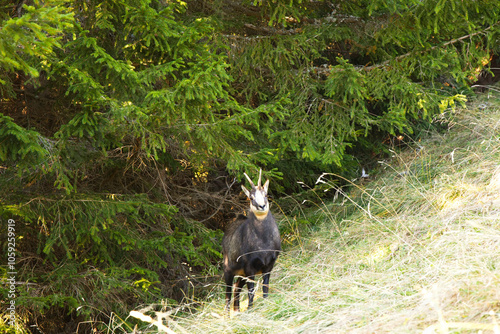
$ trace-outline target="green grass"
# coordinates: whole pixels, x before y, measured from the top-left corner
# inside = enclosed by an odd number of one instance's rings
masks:
[[[372,179],[362,183],[355,181],[348,194],[339,190],[337,199],[331,203],[325,203],[296,217],[281,217],[282,224],[303,224],[308,219],[320,226],[309,234],[291,235],[294,242],[280,257],[271,277],[271,293],[268,299],[257,298],[254,309],[225,317],[222,281],[219,286],[213,286],[210,299],[199,301],[193,308],[184,307],[169,311],[166,326],[175,333],[476,333],[500,333],[500,94],[480,97],[452,115],[453,122],[446,133],[431,133],[428,138],[394,154],[392,158],[380,162],[378,170],[370,171]],[[321,180],[334,191],[333,176],[323,175]]]

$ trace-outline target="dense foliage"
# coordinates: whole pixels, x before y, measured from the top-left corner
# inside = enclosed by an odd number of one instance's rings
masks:
[[[360,163],[368,165],[394,135],[416,133],[471,92],[470,87],[498,50],[500,11],[496,0],[449,0],[263,1],[223,0],[163,1],[25,0],[0,3],[0,213],[3,229],[8,218],[16,220],[18,289],[17,306],[20,325],[37,323],[45,332],[63,332],[63,324],[89,320],[102,320],[113,311],[124,314],[139,303],[156,302],[166,297],[181,300],[193,286],[198,294],[199,273],[213,277],[219,260],[220,227],[242,208],[236,184],[243,171],[251,172],[262,166],[272,178],[275,194],[298,192],[296,180],[311,182],[322,171],[354,176]],[[6,233],[1,233],[2,251],[7,253]],[[7,269],[2,262],[2,274],[7,277]]]

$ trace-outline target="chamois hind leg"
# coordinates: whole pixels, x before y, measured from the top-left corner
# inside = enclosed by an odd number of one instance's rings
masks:
[[[245,284],[245,281],[243,277],[238,277],[235,285],[234,296],[234,311],[238,311],[240,310],[239,306],[240,298],[240,293],[242,289]]]
[[[253,276],[249,276],[246,282],[247,283],[248,293],[248,297],[249,301],[248,304],[248,308],[251,308],[253,304],[253,301],[255,293],[255,276],[251,275]]]
[[[263,274],[263,288],[262,286],[263,292],[263,297],[266,298],[267,298],[269,289],[270,273],[271,272],[266,272],[268,273]]]

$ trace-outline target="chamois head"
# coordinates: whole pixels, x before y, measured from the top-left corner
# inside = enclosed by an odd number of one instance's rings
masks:
[[[242,189],[250,200],[250,208],[251,210],[259,220],[263,220],[267,215],[269,211],[269,203],[267,198],[267,194],[269,183],[268,179],[262,187],[261,182],[262,171],[260,169],[258,183],[256,187],[249,176],[245,172],[244,174],[250,183],[251,187],[251,190],[249,190],[244,186],[242,184]]]

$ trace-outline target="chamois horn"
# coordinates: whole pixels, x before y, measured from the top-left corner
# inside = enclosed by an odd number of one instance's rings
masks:
[[[261,181],[262,175],[262,169],[260,169],[259,173],[259,177],[257,187],[260,188],[262,187]],[[245,176],[251,185],[253,189],[254,187],[255,189],[255,186],[253,182],[249,176],[245,173],[244,174]]]
[[[249,182],[252,188],[255,188],[255,186],[253,182],[249,176],[245,173],[244,174],[245,176]]]

